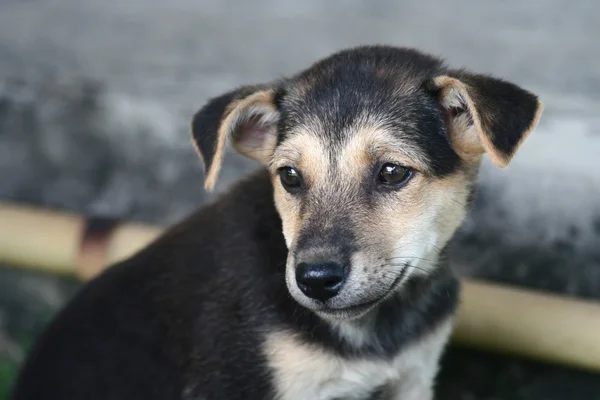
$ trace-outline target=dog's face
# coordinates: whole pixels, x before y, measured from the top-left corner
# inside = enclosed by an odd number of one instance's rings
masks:
[[[502,167],[508,164],[520,144],[536,124],[541,113],[541,105],[534,95],[509,83],[489,77],[448,70],[436,59],[412,50],[370,46],[342,52],[320,62],[295,77],[269,85],[242,88],[213,100],[196,114],[192,128],[195,141],[207,168],[206,186],[211,188],[216,180],[226,140],[231,137],[238,151],[265,164],[272,176],[275,203],[283,224],[282,229],[289,251],[286,269],[286,281],[290,293],[300,304],[331,320],[356,318],[365,314],[386,298],[402,290],[403,283],[415,274],[430,274],[435,268],[438,254],[462,222],[482,154],[487,152],[494,163]]]

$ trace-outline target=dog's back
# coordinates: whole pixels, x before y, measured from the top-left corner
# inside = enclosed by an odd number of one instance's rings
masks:
[[[272,204],[270,183],[266,173],[262,172],[240,183],[225,197],[194,215],[184,223],[171,229],[153,245],[130,259],[113,267],[84,288],[60,314],[38,342],[21,374],[13,395],[13,400],[104,399],[180,399],[185,391],[195,400],[193,383],[213,394],[211,398],[234,399],[268,398],[269,387],[262,378],[267,374],[260,351],[260,331],[273,312],[273,299],[286,293],[275,293],[273,289],[286,289],[281,285],[269,285],[270,281],[277,280],[277,268],[283,278],[286,251],[278,225],[278,217]]]

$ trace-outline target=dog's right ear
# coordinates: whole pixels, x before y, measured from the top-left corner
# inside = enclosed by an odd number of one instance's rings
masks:
[[[191,127],[192,138],[198,153],[204,165],[206,190],[212,190],[215,186],[228,140],[232,141],[234,148],[240,153],[264,164],[268,163],[275,149],[277,141],[277,125],[279,118],[279,113],[274,103],[274,97],[275,93],[272,87],[266,86],[246,86],[209,100],[207,104],[194,115]]]

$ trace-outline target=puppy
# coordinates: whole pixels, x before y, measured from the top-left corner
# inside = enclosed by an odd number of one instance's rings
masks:
[[[297,75],[271,83],[242,87],[211,100],[192,119],[192,138],[205,167],[205,187],[210,190],[216,184],[228,140],[238,152],[262,163],[265,167],[233,187],[227,194],[170,230],[143,251],[113,267],[86,286],[52,322],[31,353],[12,394],[12,400],[99,400],[118,399],[241,400],[432,399],[439,360],[450,334],[459,294],[459,280],[443,259],[444,249],[465,216],[482,156],[485,152],[496,166],[505,167],[541,117],[542,106],[536,95],[503,80],[446,67],[440,60],[412,49],[377,46],[349,49],[330,56]]]

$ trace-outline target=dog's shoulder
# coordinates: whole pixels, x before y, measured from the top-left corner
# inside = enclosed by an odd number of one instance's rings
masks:
[[[285,261],[285,245],[277,226],[278,220],[272,203],[270,183],[267,174],[261,171],[235,185],[211,204],[207,205],[167,231],[148,246],[133,256],[114,265],[82,287],[44,331],[28,359],[15,390],[14,399],[46,398],[41,393],[55,393],[63,398],[99,398],[105,387],[125,398],[180,398],[192,381],[216,392],[230,389],[219,385],[206,371],[230,369],[240,377],[254,376],[247,370],[254,368],[257,374],[263,374],[258,353],[260,338],[254,333],[257,329],[257,313],[266,312],[267,301],[261,294],[269,280],[264,280],[279,248]],[[85,376],[96,376],[93,383],[86,381]],[[267,390],[265,385],[257,385],[256,390]]]

